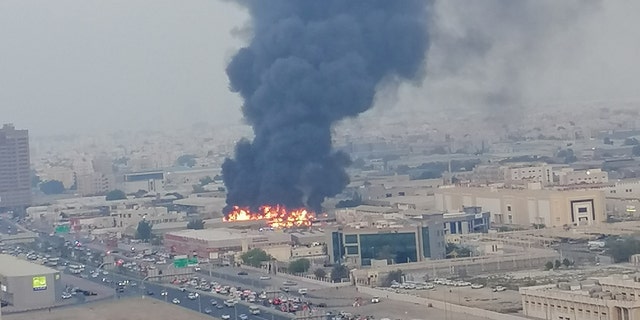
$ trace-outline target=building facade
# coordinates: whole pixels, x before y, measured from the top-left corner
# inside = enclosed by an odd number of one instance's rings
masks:
[[[599,278],[591,283],[568,283],[561,286],[557,285],[549,285],[521,288],[520,293],[522,301],[524,315],[535,319],[574,320],[640,320],[640,284],[638,277],[626,279],[618,277]]]
[[[8,255],[2,254],[0,257],[0,299],[18,309],[30,309],[50,307],[60,300],[63,289],[61,283],[59,271],[36,264]]]
[[[398,264],[422,261],[426,259],[441,259],[445,257],[445,242],[442,216],[433,217],[416,225],[410,225],[399,227],[338,227],[327,230],[327,251],[333,263],[346,263],[359,266]]]
[[[221,255],[239,253],[245,252],[254,248],[259,248],[264,250],[278,260],[283,261],[288,261],[291,256],[292,243],[290,234],[277,231],[267,231],[261,232],[255,231],[239,230],[227,228],[215,228],[217,229],[187,230],[164,233],[164,245],[166,249],[174,254],[193,255],[213,259],[218,259]]]
[[[76,176],[77,190],[78,194],[84,196],[103,195],[115,189],[115,180],[114,176],[95,172],[93,173],[80,175]]]
[[[480,233],[485,233],[489,231],[491,216],[490,212],[483,211],[481,207],[464,207],[461,213],[447,213],[443,214],[445,235],[459,234]]]
[[[29,141],[28,130],[16,130],[14,126],[10,124],[5,124],[0,130],[0,209],[11,210],[22,210],[31,205],[31,177],[30,164]]]
[[[600,223],[606,220],[604,191],[592,189],[578,190],[528,189],[461,187],[452,187],[435,190],[436,209],[445,212],[458,212],[464,207],[481,207],[491,213],[491,223],[497,224],[518,225],[529,226],[533,224],[540,224],[552,227],[571,225],[588,225]]]

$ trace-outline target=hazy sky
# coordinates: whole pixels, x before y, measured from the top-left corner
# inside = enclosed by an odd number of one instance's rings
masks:
[[[1,0],[0,8],[0,122],[12,122],[37,134],[100,131],[125,128],[169,128],[203,121],[214,123],[240,123],[240,99],[229,91],[224,66],[243,41],[232,36],[232,31],[246,27],[249,18],[237,5],[219,0],[165,1],[161,0]],[[599,100],[639,100],[640,65],[636,61],[640,54],[640,25],[635,15],[640,11],[640,1],[558,0],[449,0],[437,2],[432,18],[432,48],[428,54],[427,77],[421,85],[402,85],[397,94],[381,94],[376,110],[420,110],[458,105],[493,112],[498,107],[502,113],[517,112],[519,104],[533,102]]]

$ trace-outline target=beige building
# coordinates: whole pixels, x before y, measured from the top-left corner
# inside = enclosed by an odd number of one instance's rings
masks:
[[[524,315],[530,317],[538,319],[565,320],[640,320],[640,283],[638,278],[618,277],[601,278],[594,281],[586,281],[579,283],[566,283],[558,285],[548,285],[520,288]]]
[[[171,252],[175,254],[183,254],[190,255],[195,253],[200,257],[204,257],[212,259],[218,259],[221,255],[245,252],[254,248],[258,248],[262,249],[279,261],[288,261],[291,256],[291,235],[280,231],[264,231],[242,230],[227,228],[218,228],[214,229],[188,230],[164,233],[164,246]]]
[[[554,173],[558,178],[558,185],[565,185],[588,184],[597,184],[606,183],[609,181],[608,177],[608,173],[600,169],[578,170],[577,171],[571,168],[563,168]]]
[[[458,212],[464,207],[481,207],[485,210],[491,212],[491,222],[497,224],[506,224],[523,225],[542,224],[552,227],[568,225],[588,225],[601,222],[606,220],[604,191],[591,189],[585,190],[528,189],[518,189],[487,187],[483,188],[477,187],[451,187],[438,189],[435,194],[436,209],[445,212]]]
[[[541,183],[545,185],[549,184],[553,182],[553,171],[552,167],[546,164],[542,163],[543,164],[524,164],[511,166],[503,168],[505,181],[512,182],[516,181],[531,182],[537,182]]]
[[[79,175],[76,177],[77,187],[77,191],[79,195],[83,196],[102,195],[107,193],[115,189],[115,179],[112,175],[108,175],[100,173],[91,173],[89,174]]]
[[[67,190],[75,183],[75,174],[73,170],[69,168],[57,166],[52,167],[48,167],[42,170],[40,174],[43,181],[54,180],[60,181]]]

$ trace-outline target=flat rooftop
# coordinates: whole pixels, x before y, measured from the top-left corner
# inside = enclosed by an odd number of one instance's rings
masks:
[[[4,254],[0,254],[0,274],[1,274],[7,277],[15,277],[36,275],[53,274],[58,272],[57,270],[50,268],[24,260],[18,258],[11,255]]]
[[[243,231],[235,229],[225,228],[217,228],[213,229],[189,230],[183,230],[165,233],[171,235],[190,238],[192,239],[204,241],[218,241],[239,240],[249,238],[267,237],[270,239],[277,239],[281,238],[284,239],[288,238],[290,242],[291,235],[280,231],[270,231],[266,230],[261,232],[257,231]]]

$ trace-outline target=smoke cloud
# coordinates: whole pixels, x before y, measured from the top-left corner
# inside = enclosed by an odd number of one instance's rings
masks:
[[[222,166],[228,206],[246,206],[254,208],[267,204],[281,204],[290,207],[307,207],[318,212],[324,199],[340,193],[349,182],[345,169],[350,163],[348,155],[332,150],[331,128],[337,121],[358,115],[372,107],[377,87],[402,80],[416,80],[423,76],[425,57],[429,44],[427,18],[431,3],[424,0],[357,0],[353,1],[335,0],[312,1],[275,0],[255,1],[237,1],[248,9],[252,20],[253,36],[248,46],[239,50],[227,67],[231,90],[240,94],[245,101],[242,110],[246,120],[253,128],[255,136],[254,141],[242,140],[236,145],[235,159],[227,159]]]

